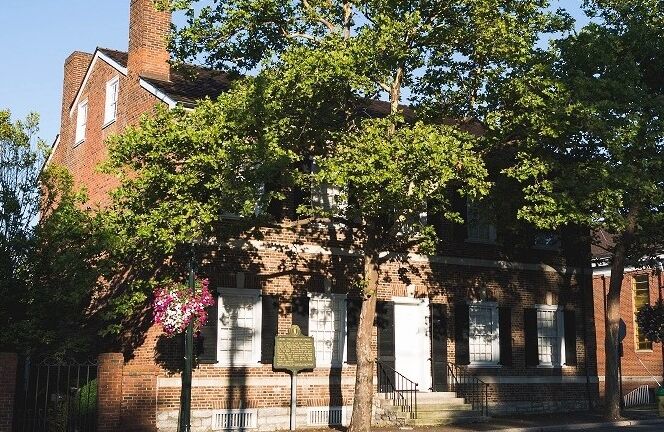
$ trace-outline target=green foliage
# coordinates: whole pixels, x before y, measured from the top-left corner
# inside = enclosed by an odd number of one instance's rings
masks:
[[[523,183],[527,201],[519,215],[541,227],[553,227],[572,222],[595,229],[603,229],[620,239],[635,219],[637,228],[629,241],[629,257],[635,260],[662,248],[663,242],[661,231],[664,221],[664,77],[661,72],[664,55],[664,38],[660,28],[653,25],[658,19],[651,12],[635,6],[643,2],[592,2],[592,10],[607,21],[600,23],[591,23],[575,34],[557,41],[550,52],[503,90],[510,105],[504,105],[491,120],[501,139],[510,138],[520,150],[516,165],[506,172]]]
[[[41,219],[31,234],[22,276],[14,287],[15,296],[9,305],[14,313],[0,335],[0,344],[25,353],[56,354],[94,351],[100,342],[97,334],[103,323],[97,314],[102,305],[104,289],[100,278],[111,271],[111,265],[106,251],[112,250],[113,233],[103,222],[101,215],[95,215],[92,211],[81,209],[86,195],[74,190],[72,178],[64,168],[54,165],[46,168],[40,175],[41,191],[40,207]]]
[[[640,333],[644,335],[648,340],[657,343],[664,341],[664,303],[661,298],[653,305],[648,304],[640,307],[636,314],[636,318]]]
[[[38,115],[30,114],[25,121],[13,121],[8,110],[0,110],[0,299],[0,325],[4,329],[13,324],[23,311],[21,298],[29,272],[27,267],[29,254],[32,246],[33,226],[39,207],[38,174],[45,157],[41,141],[34,137],[38,129]],[[0,335],[0,346],[6,346],[4,331]]]

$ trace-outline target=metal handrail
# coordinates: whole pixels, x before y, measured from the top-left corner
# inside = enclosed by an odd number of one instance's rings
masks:
[[[391,367],[376,359],[377,368],[378,392],[386,394],[386,398],[393,401],[393,405],[401,407],[402,412],[408,412],[411,419],[417,419],[417,401],[418,383],[409,379]],[[390,375],[393,375],[394,379],[390,379]]]
[[[473,410],[481,413],[481,415],[488,416],[488,389],[489,385],[468,371],[467,368],[453,363],[447,362],[448,380],[448,384],[449,390],[455,392],[457,396],[463,398],[465,403],[471,404]]]

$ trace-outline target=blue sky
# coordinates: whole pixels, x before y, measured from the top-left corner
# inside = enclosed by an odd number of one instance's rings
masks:
[[[40,137],[50,144],[58,133],[60,120],[60,109],[64,59],[74,50],[93,52],[96,46],[127,50],[129,0],[2,0],[2,11],[0,15],[0,40],[5,41],[0,49],[0,109],[10,108],[14,118],[22,118],[33,110],[41,115]],[[579,9],[580,0],[553,0],[553,6],[568,9],[576,17],[585,21]]]

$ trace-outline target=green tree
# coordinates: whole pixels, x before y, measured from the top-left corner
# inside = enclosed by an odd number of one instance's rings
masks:
[[[649,341],[657,343],[664,341],[664,301],[660,298],[655,305],[644,305],[636,312],[636,318],[639,330]]]
[[[598,1],[586,1],[586,11],[596,19],[576,34],[555,41],[552,50],[515,77],[509,87],[500,89],[504,102],[492,120],[498,141],[513,143],[518,150],[517,164],[507,173],[524,184],[526,203],[520,210],[521,217],[543,228],[548,228],[573,223],[593,231],[604,230],[613,237],[610,286],[607,301],[606,340],[606,418],[619,418],[618,351],[619,301],[625,265],[647,259],[664,248],[664,77],[664,34],[661,29],[664,13],[661,2],[637,1]]]
[[[30,248],[32,236],[32,230],[39,208],[38,176],[44,157],[42,142],[36,138],[38,127],[38,116],[32,113],[23,121],[13,121],[9,110],[0,110],[0,295],[3,300],[0,304],[0,324],[4,330],[23,313],[19,300],[25,287],[26,273],[26,262]],[[4,341],[0,338],[0,344],[5,345]]]
[[[431,228],[413,222],[414,216],[427,208],[455,221],[461,218],[449,206],[450,190],[475,198],[488,193],[487,173],[478,150],[483,138],[468,132],[487,116],[487,88],[508,78],[510,71],[529,61],[541,32],[564,29],[568,21],[563,15],[546,12],[546,0],[503,2],[495,0],[445,2],[429,0],[311,1],[246,0],[214,1],[201,9],[195,1],[170,1],[169,7],[186,9],[188,24],[174,33],[173,50],[181,61],[203,57],[210,67],[239,72],[254,70],[258,76],[237,81],[234,89],[214,102],[204,102],[191,112],[163,111],[111,142],[109,168],[121,174],[122,186],[116,191],[114,216],[129,247],[160,256],[159,263],[168,263],[178,244],[190,238],[210,235],[221,211],[249,215],[294,187],[335,186],[342,191],[343,211],[333,211],[314,201],[299,212],[333,218],[351,230],[364,257],[363,297],[357,340],[358,364],[351,431],[365,431],[370,428],[373,364],[370,345],[380,264],[389,259],[380,252],[430,244]],[[417,115],[402,105],[406,91],[421,107]],[[312,158],[319,170],[313,175],[298,168]],[[387,98],[387,109],[375,109],[372,99]],[[127,296],[126,302],[142,297],[140,289]],[[278,185],[260,193],[262,184]]]

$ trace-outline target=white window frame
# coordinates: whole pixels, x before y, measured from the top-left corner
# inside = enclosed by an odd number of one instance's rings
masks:
[[[466,234],[466,241],[474,243],[495,244],[497,237],[495,224],[488,220],[485,214],[483,215],[486,205],[482,202],[468,199],[466,207],[467,214],[466,221],[467,225]],[[483,231],[482,227],[486,227],[487,233],[487,237],[478,235],[473,231]],[[476,218],[474,217],[471,219],[471,214],[477,214]],[[474,223],[471,226],[471,221]]]
[[[316,367],[342,367],[347,361],[347,351],[346,347],[347,343],[347,311],[346,294],[324,293],[308,293],[309,300],[317,298],[327,299],[340,304],[342,309],[341,313],[343,317],[341,328],[342,333],[338,342],[341,346],[338,348],[342,351],[341,361],[336,361],[330,360],[322,361],[320,356],[316,352]],[[311,312],[311,300],[310,302],[308,323],[309,331],[309,336],[314,337],[314,344],[316,347],[316,334],[313,330]]]
[[[533,248],[543,250],[561,250],[561,238],[559,233],[551,231],[537,231],[533,239]],[[547,235],[552,235],[555,239],[555,243],[549,244],[539,244],[536,242],[538,237]]]
[[[477,302],[469,303],[469,329],[468,333],[469,345],[469,357],[471,366],[496,366],[500,364],[500,350],[499,329],[500,325],[499,318],[499,311],[498,304],[494,302],[481,301],[483,302]],[[487,308],[491,310],[491,319],[494,326],[494,330],[492,334],[491,350],[493,361],[473,361],[472,357],[473,337],[471,325],[472,321],[473,308]]]
[[[75,146],[85,141],[87,124],[88,112],[88,100],[86,99],[79,103],[77,107],[76,127],[75,134]]]
[[[261,358],[262,320],[262,294],[260,289],[226,288],[218,288],[217,334],[217,366],[227,367],[231,366],[236,367],[244,367],[259,366]],[[252,353],[250,361],[238,362],[234,360],[232,361],[225,352],[221,350],[221,346],[220,339],[222,331],[221,322],[221,315],[225,297],[246,297],[254,300],[253,315],[253,324]]]
[[[339,187],[325,183],[320,185],[311,184],[311,200],[313,204],[323,209],[323,210],[332,212],[334,216],[341,217],[344,215],[348,206],[347,199],[343,196],[348,192]],[[311,158],[311,174],[315,174],[319,172],[319,168],[314,158]]]
[[[536,318],[537,328],[537,342],[539,367],[562,367],[566,363],[565,348],[564,314],[563,306],[556,305],[535,305],[535,308],[538,312],[541,311],[555,312],[556,314],[557,340],[559,359],[555,359],[551,362],[543,362],[541,356],[539,345],[540,332],[539,329],[539,312]]]
[[[110,80],[106,84],[105,102],[104,121],[104,127],[116,121],[117,113],[117,108],[119,92],[119,75]]]

